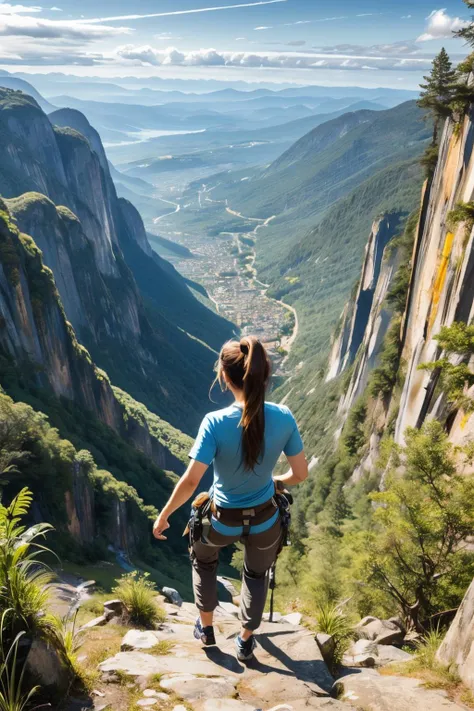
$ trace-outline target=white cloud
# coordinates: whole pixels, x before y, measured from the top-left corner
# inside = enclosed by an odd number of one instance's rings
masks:
[[[460,30],[470,23],[458,17],[451,17],[446,13],[446,9],[440,9],[432,12],[427,18],[428,24],[424,33],[417,38],[417,42],[421,42],[452,37],[453,33]]]
[[[181,10],[158,13],[142,14],[115,16],[87,19],[82,20],[85,23],[92,23],[116,21],[136,20],[143,19],[170,16],[192,14],[235,9],[269,5],[288,1],[286,0],[259,0],[255,2],[242,3],[231,5],[227,5]]]
[[[272,29],[274,28],[271,26],[259,26],[254,28],[255,31],[262,31]]]
[[[55,6],[53,6],[49,9],[52,11],[61,12],[63,11],[62,8]]]
[[[411,19],[412,17],[412,15],[410,14],[402,16],[401,15],[401,19]]]
[[[219,51],[215,49],[202,49],[189,52],[172,47],[163,50],[154,48],[149,45],[139,46],[130,44],[116,48],[114,54],[106,58],[109,62],[114,60],[124,63],[132,63],[136,65],[172,66],[206,66],[261,67],[307,69],[323,67],[330,69],[383,69],[387,70],[400,69],[424,71],[431,66],[432,57],[414,57],[371,54],[367,52],[350,54],[342,52],[338,53],[296,52],[239,52]]]
[[[299,21],[288,23],[284,23],[284,26],[293,26],[307,24],[309,24],[313,21],[309,20],[299,20]]]
[[[307,43],[306,42],[305,40],[294,40],[286,43],[287,46],[292,46],[296,47],[303,46]]]
[[[429,56],[420,54],[420,47],[412,40],[367,46],[352,44],[341,44],[333,46],[313,46],[313,48],[322,52],[330,54],[339,54],[343,53],[349,55],[358,55],[379,56],[383,57],[397,55],[419,55],[421,59],[431,59],[431,55]]]
[[[62,65],[91,66],[104,62],[103,54],[87,53],[81,48],[76,50],[50,40],[23,38],[21,44],[16,37],[4,37],[0,44],[0,63],[8,65],[58,66]]]
[[[130,33],[131,29],[124,27],[115,27],[104,25],[84,25],[76,21],[60,21],[43,19],[15,14],[0,14],[0,36],[15,36],[41,38],[48,38],[80,40],[85,40]]]
[[[346,19],[348,19],[348,16],[333,16],[335,17],[330,17],[318,19],[314,20],[314,22],[329,22],[341,20]]]
[[[239,37],[235,38],[235,41],[244,41],[247,39],[244,37]]]
[[[39,6],[34,6],[14,5],[7,3],[0,3],[0,15],[13,15],[23,13],[34,13],[41,12],[42,8]]]

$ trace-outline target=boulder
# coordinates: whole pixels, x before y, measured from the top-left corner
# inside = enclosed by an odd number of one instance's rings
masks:
[[[376,643],[380,645],[401,645],[404,640],[404,632],[398,628],[392,630],[387,628],[386,627],[375,639]]]
[[[378,655],[376,661],[377,666],[383,666],[392,663],[401,663],[410,661],[413,659],[413,655],[399,648],[392,645],[378,645]]]
[[[283,616],[281,619],[281,622],[285,622],[292,625],[297,626],[299,626],[301,622],[302,618],[302,614],[298,612],[294,612]]]
[[[470,586],[444,639],[437,653],[437,659],[444,664],[454,664],[457,668],[459,674],[464,683],[474,692],[474,580]]]
[[[418,711],[465,711],[465,707],[449,701],[445,692],[425,688],[422,681],[413,678],[387,675],[381,675],[374,670],[365,669],[357,673],[345,675],[336,681],[335,692],[343,701],[351,702],[355,707],[369,711],[406,711],[410,709]]]
[[[331,667],[333,663],[336,646],[335,640],[333,636],[325,633],[317,633],[315,638],[324,660],[327,665]]]
[[[158,703],[157,699],[147,698],[143,698],[135,702],[135,705],[141,708],[146,708],[156,706],[157,702]]]
[[[125,613],[126,609],[122,601],[118,599],[112,599],[104,602],[104,611],[111,611],[114,616],[121,616]]]
[[[163,587],[162,592],[163,596],[167,598],[169,602],[179,607],[183,606],[183,601],[181,596],[178,591],[170,587]]]
[[[202,704],[198,706],[199,711],[258,711],[253,704],[251,705],[236,699],[221,699],[217,698],[215,699],[211,699],[205,700]]]
[[[160,686],[167,691],[173,692],[182,699],[188,702],[193,703],[202,699],[233,697],[238,679],[230,677],[222,677],[204,678],[189,674],[176,675],[178,676],[165,677],[160,679]]]
[[[387,621],[394,624],[399,627],[400,630],[405,634],[406,634],[407,630],[406,626],[404,622],[400,616],[396,616],[389,618]]]
[[[356,625],[356,629],[363,627],[374,621],[379,621],[379,618],[377,618],[373,616],[367,616],[363,618],[362,618],[358,624]]]
[[[264,711],[307,711],[311,710],[324,711],[356,711],[355,707],[349,705],[331,698],[321,698],[313,697],[305,700],[291,700],[291,702],[274,705],[270,708],[264,707]],[[261,711],[260,706],[254,711]]]
[[[282,618],[282,614],[280,612],[274,611],[273,614],[273,622],[278,623],[276,622],[280,622]],[[269,621],[270,615],[270,613],[264,613],[262,619],[265,621]]]
[[[168,701],[169,697],[167,693],[157,691],[154,689],[145,689],[143,692],[143,696],[146,698],[153,698],[157,699],[161,701]]]
[[[91,620],[80,628],[82,630],[80,631],[85,630],[100,626],[102,626],[106,625],[110,618],[110,616],[102,615],[100,616],[95,618]]]
[[[364,618],[356,627],[355,631],[359,638],[376,641],[379,644],[395,645],[403,643],[404,637],[404,631],[398,625],[391,621],[385,620]]]
[[[183,659],[172,656],[155,656],[141,652],[135,651],[129,652],[121,652],[99,664],[99,671],[106,673],[122,671],[134,677],[148,677],[157,674],[179,674],[183,672]],[[205,676],[220,676],[224,675],[224,670],[217,666],[212,662],[205,659],[191,659],[186,660],[186,673]],[[225,670],[225,676],[229,674],[229,670]]]
[[[71,670],[64,665],[55,649],[44,641],[36,639],[32,643],[27,655],[25,663],[25,673],[27,677],[32,679],[42,687],[51,691],[54,696],[61,696],[68,690],[71,683]]]
[[[351,667],[373,667],[375,666],[380,667],[394,662],[399,663],[412,660],[412,655],[392,645],[380,645],[370,640],[360,639],[352,644],[349,650],[344,656],[344,665]]]
[[[149,630],[138,630],[132,629],[127,632],[122,641],[121,646],[121,651],[123,652],[141,649],[152,649],[160,641],[157,632]]]
[[[372,641],[364,639],[359,639],[351,645],[348,651],[344,656],[343,661],[345,666],[354,667],[375,667],[378,654],[378,646]]]

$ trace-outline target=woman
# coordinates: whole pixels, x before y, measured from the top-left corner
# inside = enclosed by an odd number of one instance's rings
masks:
[[[245,546],[241,609],[242,630],[236,641],[237,658],[242,662],[251,659],[256,645],[253,633],[261,623],[268,586],[268,574],[281,548],[282,530],[278,508],[275,501],[275,486],[284,487],[298,484],[306,479],[308,470],[302,442],[294,417],[286,406],[265,402],[265,394],[270,375],[270,361],[262,344],[255,337],[244,337],[240,342],[230,341],[223,346],[219,357],[217,378],[223,388],[231,391],[235,400],[231,406],[208,414],[203,420],[190,455],[191,462],[154,525],[154,536],[160,540],[167,540],[163,533],[169,527],[168,518],[193,495],[209,465],[214,464],[213,502],[210,523],[200,540],[194,542],[192,551],[194,596],[200,614],[193,634],[206,645],[214,645],[213,614],[217,604],[217,570],[219,549],[241,540]],[[291,471],[273,478],[273,470],[282,452],[287,456]]]

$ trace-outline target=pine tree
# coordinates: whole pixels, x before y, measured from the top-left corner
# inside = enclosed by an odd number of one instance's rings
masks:
[[[470,44],[474,47],[474,22],[468,25],[460,30],[454,33],[456,36],[466,40]],[[470,8],[474,8],[474,0],[464,0],[465,4]]]
[[[420,85],[422,90],[418,104],[421,108],[428,110],[434,119],[433,140],[433,145],[437,145],[440,124],[443,119],[450,115],[451,111],[450,106],[455,90],[456,84],[456,72],[452,64],[446,51],[443,47],[440,52],[433,61],[432,69],[430,75],[424,77],[425,83]]]

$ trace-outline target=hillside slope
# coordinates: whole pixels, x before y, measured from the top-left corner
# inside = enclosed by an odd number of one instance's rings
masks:
[[[280,261],[284,263],[288,249],[314,226],[331,206],[377,172],[392,164],[412,158],[421,152],[430,135],[430,126],[422,120],[422,115],[414,102],[408,102],[386,111],[359,111],[346,114],[319,126],[299,140],[272,164],[243,183],[238,179],[234,184],[219,177],[220,184],[214,191],[214,199],[227,199],[229,207],[247,216],[265,218],[276,215],[269,228],[261,233],[257,247],[257,267],[264,281],[271,281]]]

